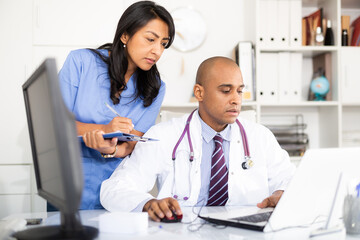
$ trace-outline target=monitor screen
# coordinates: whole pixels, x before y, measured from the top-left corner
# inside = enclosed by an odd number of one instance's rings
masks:
[[[80,154],[80,144],[77,138],[77,133],[74,115],[69,112],[64,103],[61,95],[57,73],[55,59],[46,59],[32,75],[23,85],[23,89],[30,139],[38,193],[49,202],[60,210],[61,218],[61,225],[57,226],[49,226],[36,228],[32,228],[13,234],[18,239],[50,239],[83,238],[90,239],[96,236],[98,232],[96,228],[81,225],[78,208],[81,200],[81,196],[83,185],[83,175]]]
[[[32,140],[34,141],[33,146],[36,153],[34,159],[36,159],[36,171],[38,172],[37,176],[39,176],[37,184],[38,188],[41,189],[40,194],[45,193],[52,198],[55,205],[59,208],[64,207],[60,205],[65,202],[64,186],[61,182],[61,171],[59,171],[61,164],[61,157],[58,151],[61,150],[56,147],[57,143],[56,132],[55,132],[53,115],[51,114],[52,110],[50,99],[49,86],[47,80],[46,72],[42,72],[38,77],[39,78],[26,88],[26,95],[29,105],[29,112],[32,123],[33,133]],[[76,181],[81,181],[80,179]]]

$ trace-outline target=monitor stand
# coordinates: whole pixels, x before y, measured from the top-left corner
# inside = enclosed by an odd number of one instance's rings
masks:
[[[324,238],[324,235],[326,235],[326,239],[345,239],[346,233],[344,226],[343,222],[342,221],[336,225],[332,224],[333,221],[335,221],[333,214],[334,214],[334,210],[338,194],[342,179],[342,173],[340,173],[338,180],[338,182],[332,204],[330,208],[330,209],[327,221],[324,227],[316,229],[310,232],[310,234],[309,238],[313,239],[320,238]]]
[[[12,236],[19,240],[36,240],[43,240],[47,239],[51,240],[64,239],[68,240],[69,239],[84,239],[88,240],[96,238],[98,234],[98,229],[93,227],[87,226],[82,226],[80,218],[79,213],[77,210],[75,213],[69,214],[65,214],[61,212],[61,225],[43,226],[31,228],[21,231],[14,233]]]

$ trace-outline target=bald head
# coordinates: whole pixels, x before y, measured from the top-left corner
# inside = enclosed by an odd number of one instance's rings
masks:
[[[212,57],[201,63],[198,69],[196,79],[196,83],[194,86],[194,95],[199,103],[199,114],[202,120],[213,129],[218,132],[222,131],[226,126],[228,124],[234,123],[241,109],[242,95],[242,91],[244,87],[243,81],[240,69],[236,63],[229,58],[221,57]]]
[[[225,69],[234,68],[239,69],[238,65],[232,60],[228,58],[224,57],[216,56],[218,57],[212,57],[207,59],[201,63],[198,69],[196,77],[196,84],[199,84],[203,86],[208,81],[213,78],[214,75],[221,74],[221,71],[225,71]]]

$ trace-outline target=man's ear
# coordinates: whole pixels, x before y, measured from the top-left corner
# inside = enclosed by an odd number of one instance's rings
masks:
[[[122,34],[121,38],[120,38],[122,43],[126,45],[129,39],[129,36],[126,32]]]
[[[204,90],[203,86],[202,86],[199,84],[195,84],[195,85],[193,89],[195,98],[199,101],[197,102],[202,102],[203,100],[204,94]]]

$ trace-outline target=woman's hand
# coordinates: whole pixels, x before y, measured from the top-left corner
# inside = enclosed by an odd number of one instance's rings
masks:
[[[118,138],[114,138],[110,140],[103,138],[103,134],[116,131],[120,131],[125,133],[129,133],[140,136],[143,136],[144,133],[133,129],[133,127],[131,119],[123,117],[115,117],[110,123],[106,125],[82,123],[77,121],[78,134],[83,136],[84,143],[87,147],[92,148],[104,154],[111,154],[115,152],[115,148],[117,145],[117,151],[114,157],[119,158],[125,157],[130,154],[133,150],[135,146],[136,142],[118,142]]]
[[[103,129],[105,133],[108,133],[116,131],[120,131],[124,133],[129,133],[133,130],[134,126],[131,119],[124,117],[114,117],[108,124],[104,125],[104,129]]]
[[[116,137],[111,139],[104,139],[103,136],[104,132],[99,130],[94,130],[92,131],[86,132],[83,136],[83,138],[84,142],[87,147],[92,148],[104,154],[111,154],[115,152],[118,140]]]

